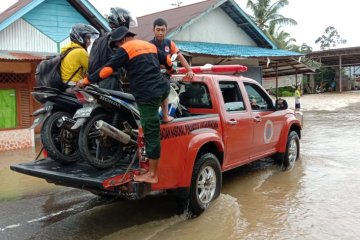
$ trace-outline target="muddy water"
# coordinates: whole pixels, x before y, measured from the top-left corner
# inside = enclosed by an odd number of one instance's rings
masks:
[[[37,144],[36,148],[23,149],[14,151],[1,152],[0,155],[0,203],[2,201],[14,199],[19,199],[29,195],[35,195],[54,187],[50,185],[43,180],[38,179],[21,174],[19,174],[9,170],[9,165],[16,163],[28,161],[31,161],[35,159],[40,148],[39,144]]]
[[[356,95],[331,95],[303,97],[305,126],[302,133],[301,146],[301,157],[290,172],[281,172],[269,159],[239,168],[224,174],[222,194],[199,218],[189,219],[186,213],[179,212],[176,202],[163,194],[157,194],[146,199],[131,202],[100,199],[84,191],[51,185],[44,181],[11,172],[6,167],[9,163],[6,159],[0,165],[0,239],[104,239],[108,240],[123,239],[241,239],[357,239],[360,234],[360,164],[358,152],[360,148],[360,92]],[[31,189],[22,186],[25,182],[32,186]],[[18,217],[21,208],[24,217]],[[28,157],[31,153],[22,153]],[[25,208],[31,206],[31,211]]]

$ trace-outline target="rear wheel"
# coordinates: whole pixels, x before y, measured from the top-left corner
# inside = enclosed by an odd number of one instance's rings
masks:
[[[65,112],[55,112],[50,115],[45,121],[41,129],[41,140],[44,147],[50,157],[54,160],[62,164],[70,164],[78,161],[81,157],[78,145],[78,133],[74,132],[61,128],[57,127],[57,121],[63,116],[71,118],[73,116],[69,113]]]
[[[120,160],[123,154],[123,145],[116,140],[110,137],[101,135],[100,131],[95,128],[95,121],[102,120],[110,124],[111,124],[112,117],[107,114],[102,113],[94,116],[81,128],[79,140],[79,144],[81,155],[84,159],[88,161],[91,165],[97,168],[102,169],[108,168],[112,166]]]
[[[188,207],[189,205],[189,210],[193,216],[197,216],[201,214],[210,204],[213,200],[219,196],[221,188],[222,182],[222,178],[221,169],[219,161],[215,155],[211,153],[206,153],[199,158],[194,167],[193,172],[189,195],[189,200]]]

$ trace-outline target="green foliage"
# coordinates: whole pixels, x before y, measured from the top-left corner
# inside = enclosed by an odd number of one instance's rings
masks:
[[[295,39],[290,37],[290,34],[282,30],[280,26],[278,28],[274,23],[270,23],[270,25],[269,29],[266,30],[265,33],[269,38],[278,48],[288,50],[292,50],[292,49],[294,45],[293,43],[297,41]]]
[[[294,93],[292,92],[287,91],[283,91],[281,92],[280,92],[279,96],[282,97],[287,97],[294,96]]]
[[[320,43],[320,47],[322,50],[329,49],[332,47],[335,47],[340,44],[344,44],[347,42],[346,40],[341,38],[338,32],[333,26],[330,26],[326,28],[325,31],[322,36],[318,38],[315,42],[316,44]]]
[[[322,67],[316,70],[317,75],[316,73],[315,77],[315,84],[321,86],[326,87],[330,85],[330,83],[334,81],[335,79],[335,70],[329,67]]]
[[[258,26],[278,48],[288,50],[293,50],[294,46],[294,42],[296,42],[295,38],[291,38],[290,34],[281,29],[281,26],[286,25],[297,25],[297,22],[293,19],[285,17],[278,12],[285,6],[289,5],[289,0],[279,0],[273,3],[272,4],[272,0],[248,0],[247,6],[252,12],[252,16],[250,16],[252,19]]]
[[[251,17],[258,26],[260,28],[264,31],[270,28],[271,25],[277,26],[288,25],[297,25],[297,22],[293,19],[284,17],[283,15],[279,14],[280,9],[290,4],[288,0],[279,0],[274,3],[270,0],[247,0],[247,7],[251,10],[253,14]]]
[[[278,96],[281,97],[287,97],[294,96],[295,89],[291,86],[285,86],[287,87],[282,87],[278,88]]]
[[[294,51],[302,53],[307,54],[312,52],[312,47],[311,47],[305,43],[304,43],[300,46],[294,45],[293,44],[292,49],[289,50]]]

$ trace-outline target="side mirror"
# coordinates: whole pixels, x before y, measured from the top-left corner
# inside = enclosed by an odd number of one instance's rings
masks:
[[[276,109],[279,110],[283,110],[288,109],[288,104],[286,100],[284,99],[279,98],[279,99],[276,100]]]

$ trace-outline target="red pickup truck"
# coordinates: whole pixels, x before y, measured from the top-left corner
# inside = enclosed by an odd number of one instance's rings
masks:
[[[207,69],[193,68],[197,73],[193,80],[185,80],[183,75],[175,75],[172,80],[178,82],[180,103],[187,108],[188,116],[179,118],[170,123],[161,125],[161,156],[158,172],[159,182],[154,185],[132,181],[132,177],[147,168],[147,164],[141,129],[139,129],[138,148],[137,154],[120,159],[118,164],[111,169],[99,170],[81,161],[75,164],[63,166],[49,158],[11,166],[11,170],[45,179],[49,182],[61,185],[85,189],[99,195],[114,195],[132,199],[146,196],[149,192],[157,190],[168,190],[187,202],[191,212],[196,215],[201,214],[220,193],[222,182],[222,172],[270,156],[274,157],[285,169],[290,168],[299,157],[301,130],[301,122],[297,119],[294,111],[284,107],[280,107],[256,81],[235,74],[221,75],[221,71],[227,71],[239,72],[245,69],[241,66],[220,66]]]

